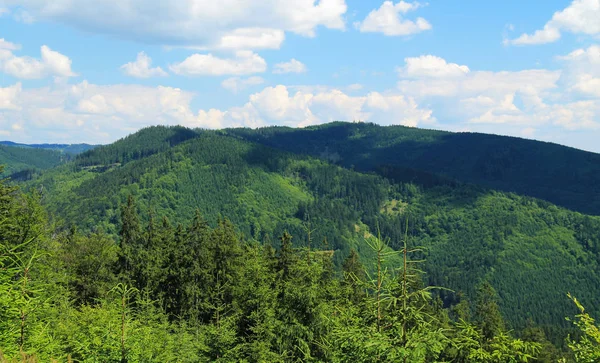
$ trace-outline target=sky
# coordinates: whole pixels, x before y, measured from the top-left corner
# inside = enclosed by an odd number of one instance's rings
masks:
[[[197,0],[159,1],[143,0],[0,0],[0,139],[29,143],[109,143],[149,125],[179,125],[204,128],[286,126],[301,127],[334,121],[368,121],[384,125],[401,125],[431,129],[492,133],[547,141],[600,153],[600,0],[489,1],[473,0],[390,1],[372,0]]]

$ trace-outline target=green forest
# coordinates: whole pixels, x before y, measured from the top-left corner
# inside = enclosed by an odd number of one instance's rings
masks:
[[[335,123],[306,129],[268,128],[264,129],[194,130],[178,127],[150,127],[106,146],[97,147],[19,178],[3,179],[0,189],[0,361],[35,362],[599,362],[600,358],[600,332],[593,318],[600,315],[600,232],[599,201],[593,196],[600,169],[599,155],[549,144],[478,134],[455,134],[398,127],[384,128],[370,124]],[[564,178],[547,178],[569,166],[578,170]],[[22,167],[7,159],[6,166],[16,172]],[[50,157],[57,151],[41,150]]]

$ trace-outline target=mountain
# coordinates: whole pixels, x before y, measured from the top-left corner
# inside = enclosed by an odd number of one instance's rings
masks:
[[[511,180],[521,180],[515,188],[527,188],[534,195],[534,182],[539,180],[545,190],[559,190],[571,177],[558,178],[556,186],[552,189],[552,180],[528,179],[519,173],[550,175],[543,166],[557,162],[554,173],[569,159],[570,167],[585,166],[588,170],[573,170],[574,175],[589,175],[592,181],[598,170],[594,170],[597,155],[546,144],[475,134],[464,135],[397,127],[385,128],[372,125],[338,123],[307,129],[272,128],[257,130],[196,131],[180,127],[150,127],[113,143],[80,154],[71,162],[43,172],[24,186],[43,191],[42,199],[46,209],[64,225],[76,224],[84,230],[103,230],[115,236],[121,227],[119,208],[131,194],[137,199],[143,221],[149,221],[154,214],[176,222],[192,220],[197,208],[209,222],[221,216],[229,218],[246,239],[279,246],[277,240],[287,229],[293,236],[296,246],[308,246],[307,229],[313,230],[310,241],[312,248],[334,250],[334,263],[339,266],[353,248],[358,250],[364,263],[369,266],[374,256],[365,239],[379,231],[389,239],[389,246],[396,250],[401,248],[407,221],[410,247],[423,246],[427,284],[449,288],[438,293],[446,307],[458,304],[462,292],[474,301],[477,285],[486,280],[498,289],[501,311],[512,327],[523,328],[529,319],[551,331],[567,328],[564,316],[572,315],[573,309],[565,293],[571,292],[595,313],[600,312],[600,218],[565,209],[543,200],[488,188],[493,183],[509,186]],[[525,171],[525,161],[512,157],[521,153],[527,145],[532,155],[526,160],[538,160]],[[388,259],[389,266],[399,265],[398,255]],[[574,186],[567,190],[575,196],[582,187]],[[543,159],[541,155],[551,155],[555,149],[558,154],[550,160]],[[479,149],[484,155],[463,155]],[[471,173],[462,177],[453,168]]]
[[[51,168],[65,163],[73,159],[75,155],[94,148],[97,145],[79,144],[22,144],[9,141],[0,141],[0,165],[4,165],[4,171],[1,176],[7,177],[13,180],[20,181],[30,180],[35,174],[42,170]]]
[[[23,148],[44,149],[49,150],[53,150],[70,154],[75,155],[94,148],[99,145],[92,145],[83,143],[79,144],[27,144],[17,143],[9,141],[0,141],[0,145],[18,147]]]
[[[380,175],[399,177],[401,181],[414,181],[426,183],[440,183],[440,178],[481,185],[488,188],[530,196],[546,200],[563,207],[589,214],[600,215],[600,154],[583,151],[555,144],[511,137],[473,133],[454,133],[397,126],[381,126],[370,123],[353,123],[335,122],[328,124],[298,129],[283,127],[271,127],[256,129],[228,129],[228,133],[252,141],[280,149],[320,157],[340,165],[360,171],[377,171]]]
[[[0,145],[0,164],[5,166],[3,175],[12,177],[16,176],[16,179],[23,180],[22,176],[33,173],[36,170],[48,169],[64,163],[69,160],[71,157],[58,151],[45,149],[24,148],[11,146]]]

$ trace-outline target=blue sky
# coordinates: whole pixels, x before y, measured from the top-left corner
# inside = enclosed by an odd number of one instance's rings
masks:
[[[337,120],[359,120],[447,130],[485,132],[549,141],[600,153],[600,15],[600,0],[497,1],[437,0],[428,2],[364,0],[193,0],[162,2],[143,0],[0,0],[0,138],[23,142],[71,142],[108,143],[148,125],[165,124],[212,128],[239,126],[255,127],[273,125],[304,126]]]

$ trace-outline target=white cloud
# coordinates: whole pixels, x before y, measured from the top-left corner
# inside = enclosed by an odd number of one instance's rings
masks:
[[[288,62],[284,62],[276,64],[274,68],[273,73],[277,74],[294,73],[303,73],[307,71],[306,66],[301,62],[295,59],[292,59]]]
[[[194,113],[189,105],[195,94],[177,88],[167,87],[148,87],[136,85],[95,85],[85,81],[74,85],[61,84],[48,87],[25,89],[18,83],[6,88],[0,88],[0,130],[7,132],[14,132],[12,125],[17,123],[22,129],[21,134],[30,137],[38,137],[34,141],[53,140],[69,142],[110,142],[151,124],[180,125],[191,127],[223,127],[213,118],[207,118],[204,112]]]
[[[17,44],[7,41],[3,38],[0,38],[0,49],[12,51],[17,50],[18,50],[22,47],[18,44]]]
[[[60,140],[74,142],[108,142],[151,124],[180,125],[191,127],[216,128],[242,126],[255,127],[276,124],[295,126],[304,126],[337,120],[369,120],[385,124],[403,124],[412,126],[436,122],[429,110],[419,107],[413,98],[400,95],[389,95],[373,92],[360,96],[350,96],[337,89],[319,90],[312,92],[296,91],[292,93],[286,86],[267,87],[249,96],[248,101],[243,105],[223,110],[213,109],[193,111],[190,106],[194,94],[180,89],[168,87],[148,87],[132,85],[116,85],[98,86],[84,81],[79,84],[21,90],[19,85],[13,86],[10,92],[17,90],[18,94],[9,96],[11,106],[0,109],[0,129],[4,132],[15,132],[11,125],[18,124],[22,128],[21,135],[40,135],[37,140]],[[5,100],[6,89],[0,89],[0,99]]]
[[[310,92],[310,88],[297,87],[298,91],[292,94],[287,86],[280,85],[273,87],[267,87],[260,92],[251,95],[248,102],[244,106],[231,108],[225,111],[219,110],[200,111],[199,114],[206,115],[210,114],[223,125],[255,127],[276,124],[301,127],[310,125],[338,120],[368,120],[384,124],[403,124],[413,126],[420,124],[431,124],[435,122],[430,110],[420,108],[412,98],[399,95],[384,95],[377,92],[372,92],[364,96],[350,96],[337,89],[314,88],[314,92]]]
[[[348,86],[345,88],[349,91],[358,91],[362,89],[363,89],[364,86],[361,84],[356,83]]]
[[[596,35],[600,35],[600,0],[574,0],[568,7],[561,11],[554,13],[552,19],[545,24],[543,29],[535,31],[532,35],[524,34],[515,39],[506,41],[507,44],[520,45],[545,44],[553,42],[561,38],[561,32],[565,31],[577,34]]]
[[[259,85],[265,82],[263,78],[256,76],[246,78],[232,77],[225,80],[221,83],[222,87],[234,93],[241,91],[249,87]]]
[[[565,56],[558,57],[558,59],[564,61],[566,65],[565,70],[561,77],[562,84],[569,90],[585,96],[597,97],[600,98],[600,45],[593,45],[585,49],[578,49]]]
[[[44,44],[41,48],[41,60],[26,56],[22,57],[15,56],[9,49],[9,47],[16,48],[14,44],[5,41],[8,45],[4,44],[5,48],[0,47],[0,70],[14,77],[22,79],[40,79],[48,76],[65,77],[72,77],[77,75],[71,69],[71,60],[66,56],[58,52],[52,50]]]
[[[216,48],[223,49],[279,49],[285,38],[285,32],[279,29],[259,28],[240,28],[225,34],[220,38]]]
[[[20,22],[26,24],[30,24],[34,23],[36,19],[35,18],[32,14],[27,11],[22,9],[18,9],[13,15],[13,18],[18,22]]]
[[[576,101],[561,105],[553,105],[549,110],[549,117],[552,123],[568,130],[600,130],[600,100],[588,100],[586,101]]]
[[[149,2],[145,0],[114,1],[110,0],[4,0],[7,5],[23,9],[39,21],[44,20],[57,21],[86,31],[113,35],[133,40],[173,46],[187,46],[204,47],[212,49],[221,48],[244,49],[278,48],[284,38],[284,32],[291,32],[304,36],[314,36],[317,28],[321,26],[331,29],[343,30],[345,26],[343,17],[347,10],[346,0],[224,0],[216,2],[212,0],[192,0],[169,2]]]
[[[433,115],[433,111],[429,109],[421,108],[417,103],[414,98],[402,95],[390,96],[385,96],[377,92],[373,92],[368,94],[365,106],[366,110],[369,114],[368,120],[385,125],[399,124],[412,127],[437,124],[437,120]]]
[[[578,78],[576,83],[571,89],[581,93],[590,95],[600,97],[600,77],[595,77],[590,74],[584,74]]]
[[[434,77],[438,78],[463,76],[469,73],[469,68],[464,65],[459,65],[455,63],[448,63],[442,58],[431,55],[425,55],[418,57],[413,57],[405,58],[405,66],[397,70],[402,76],[414,78],[427,77]]]
[[[185,59],[183,62],[170,65],[169,69],[176,74],[181,75],[190,76],[213,75],[211,76],[226,75],[243,75],[255,73],[261,73],[266,71],[267,65],[265,60],[257,54],[249,51],[237,51],[234,58],[226,59],[217,57],[210,54],[195,54]]]
[[[600,93],[596,91],[600,86],[596,77],[600,75],[600,48],[593,46],[586,49],[579,49],[561,58],[568,65],[562,70],[553,71],[542,69],[491,72],[470,70],[465,66],[449,63],[442,58],[427,56],[406,59],[404,65],[398,69],[399,80],[398,87],[402,94],[410,96],[419,104],[425,104],[434,109],[436,118],[444,120],[447,125],[469,125],[469,129],[476,127],[479,131],[522,136],[532,136],[533,132],[542,129],[555,128],[559,130],[600,130]],[[580,100],[574,92],[586,93],[592,99]]]
[[[573,51],[565,56],[559,56],[558,58],[563,60],[572,61],[586,62],[591,65],[600,66],[600,45],[593,45],[585,49],[578,49]]]
[[[553,42],[557,40],[561,37],[560,31],[552,26],[546,25],[543,29],[535,31],[532,35],[524,34],[517,38],[511,41],[505,40],[504,44],[525,45],[544,44]]]
[[[418,79],[401,78],[397,85],[403,93],[422,97],[462,97],[467,98],[481,96],[502,97],[510,93],[521,92],[537,94],[557,88],[557,82],[561,75],[561,71],[537,70],[524,70],[515,72],[503,71],[498,72],[482,71],[471,71],[463,77],[450,78],[446,77],[425,77]]]
[[[431,24],[423,18],[419,16],[415,21],[403,18],[403,15],[420,7],[420,3],[410,3],[402,1],[395,4],[391,1],[385,1],[379,9],[371,11],[363,21],[354,24],[362,32],[377,32],[389,36],[404,36],[419,33],[428,30],[432,28]]]
[[[44,44],[41,48],[42,61],[46,68],[46,71],[50,74],[61,77],[72,77],[77,75],[71,70],[71,65],[72,61],[66,56],[58,52],[52,50]]]
[[[159,67],[151,68],[152,62],[151,58],[143,52],[139,52],[137,56],[136,61],[127,63],[120,67],[120,68],[126,75],[138,78],[163,77],[168,75],[163,69]]]
[[[20,83],[3,88],[0,87],[0,110],[18,110],[20,106],[17,106],[17,100],[20,95],[22,87]]]

